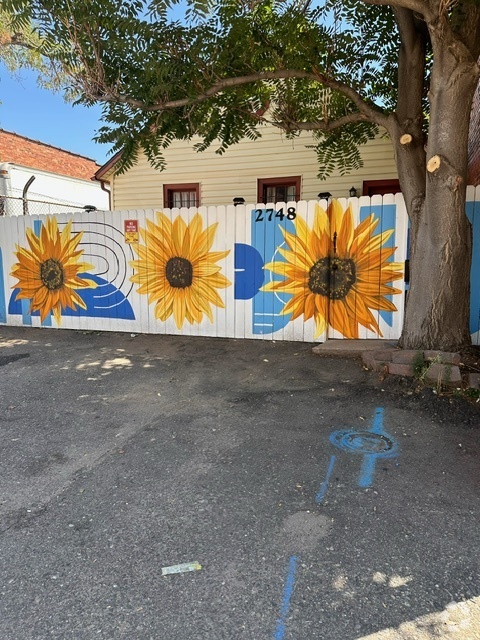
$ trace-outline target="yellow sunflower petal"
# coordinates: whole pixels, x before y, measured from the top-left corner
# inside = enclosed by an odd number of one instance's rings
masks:
[[[61,323],[61,309],[59,303],[53,310],[53,312],[55,320],[59,326]]]
[[[330,230],[330,223],[329,218],[327,213],[320,205],[316,204],[315,209],[313,233],[319,237],[326,232],[329,236]]]
[[[314,336],[315,340],[317,338],[326,331],[328,324],[326,319],[323,315],[317,314],[315,316],[315,331]]]
[[[173,245],[174,257],[178,256],[179,257],[187,258],[190,256],[183,255],[182,251],[184,238],[187,230],[187,226],[185,222],[179,214],[174,221],[173,225],[172,236]]]
[[[337,237],[341,230],[342,222],[344,214],[344,211],[340,203],[337,199],[331,199],[327,212],[330,222],[330,229],[332,236],[336,231]],[[346,212],[350,212],[350,207],[348,207]]]
[[[342,257],[348,257],[350,248],[353,241],[354,233],[354,229],[353,214],[349,205],[343,216],[343,217],[337,239],[337,253]]]
[[[207,254],[211,248],[213,244],[218,223],[214,223],[202,232],[196,236],[196,238],[192,239],[191,248],[189,259],[193,264],[198,260],[200,256]]]
[[[305,320],[307,320],[314,316],[315,308],[315,294],[311,293],[310,293],[305,296],[304,307],[304,312],[303,310]]]
[[[186,306],[185,295],[185,289],[177,289],[174,296],[173,303],[173,314],[176,326],[179,330],[182,328],[185,317]]]

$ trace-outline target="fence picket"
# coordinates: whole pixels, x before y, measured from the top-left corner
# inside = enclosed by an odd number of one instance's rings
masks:
[[[476,345],[480,345],[480,186],[475,187],[469,186],[467,188],[466,200],[467,214],[472,225],[473,236],[471,280],[470,330],[472,337],[472,343]]]

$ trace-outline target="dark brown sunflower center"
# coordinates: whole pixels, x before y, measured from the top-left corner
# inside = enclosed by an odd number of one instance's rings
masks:
[[[49,259],[40,264],[40,275],[42,282],[48,290],[55,290],[61,288],[64,282],[64,271],[61,263],[54,259]]]
[[[174,288],[185,288],[191,286],[193,279],[193,268],[191,262],[186,259],[178,257],[174,257],[169,259],[166,265],[166,277],[170,285]]]
[[[331,258],[326,257],[319,260],[313,265],[309,272],[308,287],[313,293],[326,296],[333,300],[339,300],[345,298],[356,281],[356,268],[353,260],[347,258],[343,259],[335,257]]]

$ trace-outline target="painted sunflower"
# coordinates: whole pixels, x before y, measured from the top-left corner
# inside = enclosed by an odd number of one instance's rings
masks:
[[[132,282],[139,284],[138,293],[147,294],[149,304],[155,303],[155,317],[163,322],[173,314],[177,328],[181,329],[185,320],[192,324],[201,322],[204,314],[213,322],[211,304],[224,309],[224,304],[217,291],[231,285],[230,281],[220,273],[221,267],[215,264],[228,255],[230,251],[210,252],[218,223],[213,224],[203,230],[202,217],[197,213],[187,225],[180,215],[172,222],[162,212],[157,212],[156,219],[157,223],[147,220],[147,229],[139,229],[145,245],[131,245],[140,259],[130,262],[136,272],[131,278]]]
[[[76,250],[84,232],[78,233],[71,237],[72,220],[68,222],[60,233],[56,218],[51,217],[43,224],[38,237],[30,227],[26,232],[29,249],[16,245],[16,255],[18,262],[14,264],[11,273],[19,282],[11,288],[20,288],[15,300],[24,299],[31,300],[29,312],[39,311],[42,322],[52,312],[59,325],[61,321],[61,310],[68,308],[75,310],[79,307],[85,310],[86,304],[75,290],[87,288],[96,288],[97,284],[78,275],[95,267],[78,261],[84,250]]]
[[[315,338],[323,333],[329,325],[347,338],[358,338],[359,324],[382,337],[378,323],[371,311],[397,311],[395,305],[384,296],[402,293],[389,284],[403,277],[402,264],[389,261],[396,248],[384,246],[395,230],[391,229],[374,235],[378,222],[373,213],[355,228],[350,206],[344,211],[337,200],[332,200],[326,212],[317,204],[312,230],[300,216],[294,220],[295,235],[281,229],[288,249],[278,248],[285,261],[272,261],[264,267],[285,279],[272,280],[263,287],[263,291],[274,291],[293,295],[281,311],[281,315],[292,314],[292,320],[303,315],[305,320],[314,317],[316,325]]]

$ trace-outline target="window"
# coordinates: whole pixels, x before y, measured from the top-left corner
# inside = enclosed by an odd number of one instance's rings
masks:
[[[258,188],[257,199],[259,203],[296,201],[300,200],[300,192],[301,176],[295,176],[293,177],[285,177],[262,179],[258,179]]]
[[[192,183],[188,184],[167,184],[163,185],[164,206],[170,208],[193,207],[198,207],[200,204],[200,191],[198,183]]]
[[[390,179],[388,180],[381,180],[363,181],[363,195],[366,196],[393,194],[401,192],[399,181],[396,179]]]

